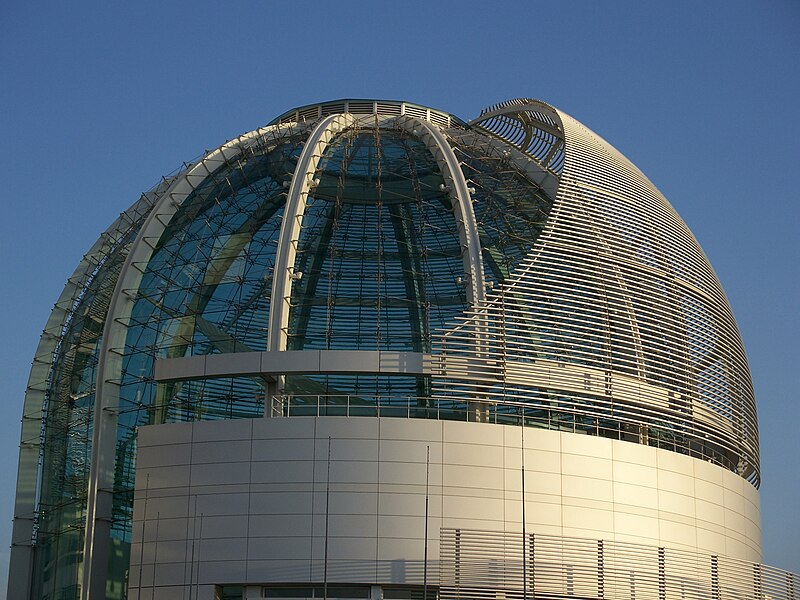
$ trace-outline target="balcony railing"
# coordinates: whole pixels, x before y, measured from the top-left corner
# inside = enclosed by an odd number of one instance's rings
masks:
[[[571,406],[567,404],[509,400],[497,401],[485,399],[471,401],[461,398],[378,395],[374,396],[356,395],[289,394],[272,396],[270,416],[279,417],[319,416],[416,418],[461,421],[530,426],[629,441],[669,450],[706,460],[735,472],[738,467],[732,457],[710,444],[699,445],[696,435],[677,436],[669,427],[659,427],[657,423],[632,424],[629,420],[609,418],[599,407],[595,415],[584,406]]]

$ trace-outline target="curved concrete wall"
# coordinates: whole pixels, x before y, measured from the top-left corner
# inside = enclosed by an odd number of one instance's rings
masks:
[[[755,561],[761,559],[758,491],[742,478],[718,466],[671,452],[631,443],[570,433],[479,423],[388,418],[300,417],[159,425],[140,428],[132,553],[129,585],[136,598],[173,598],[189,585],[323,581],[328,440],[331,452],[328,534],[328,581],[421,584],[424,547],[426,455],[430,447],[429,582],[436,583],[440,527],[521,532],[522,434],[524,438],[526,528],[529,533],[591,538],[699,551]]]

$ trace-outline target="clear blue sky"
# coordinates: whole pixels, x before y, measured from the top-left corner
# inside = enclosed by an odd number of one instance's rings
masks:
[[[5,2],[0,9],[0,115],[3,217],[0,223],[3,331],[0,352],[3,418],[0,424],[0,596],[4,595],[21,406],[30,361],[50,308],[82,254],[113,219],[164,174],[235,135],[256,128],[293,106],[343,97],[405,99],[471,118],[484,106],[512,97],[529,96],[547,100],[593,128],[637,164],[670,200],[699,239],[726,289],[745,340],[759,403],[763,473],[762,502],[766,563],[800,572],[800,406],[798,399],[800,297],[798,179],[800,168],[800,6],[797,0],[628,2],[473,2],[305,2],[196,0],[192,2]]]

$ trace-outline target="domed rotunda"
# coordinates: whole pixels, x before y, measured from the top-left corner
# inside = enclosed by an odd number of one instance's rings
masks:
[[[192,161],[147,192],[102,233],[67,282],[41,337],[25,398],[9,588],[9,599],[102,598],[354,598],[420,600],[459,598],[727,598],[767,592],[787,575],[761,565],[758,428],[750,374],[735,319],[715,274],[687,226],[649,180],[618,151],[579,122],[542,101],[524,98],[492,105],[471,121],[405,101],[341,100],[296,108]]]

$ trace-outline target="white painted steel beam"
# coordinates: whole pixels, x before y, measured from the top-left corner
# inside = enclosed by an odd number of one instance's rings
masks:
[[[334,114],[323,119],[316,125],[306,142],[299,158],[290,184],[276,253],[270,309],[267,348],[272,351],[281,351],[286,349],[292,283],[295,277],[294,268],[297,246],[309,192],[314,184],[314,175],[325,150],[336,134],[356,123],[356,118],[349,114]]]
[[[438,127],[421,119],[410,117],[401,117],[395,121],[401,128],[422,140],[435,157],[449,192],[457,225],[462,252],[462,258],[467,279],[467,298],[472,306],[483,304],[486,289],[479,235],[469,187],[461,169],[458,160],[444,135]]]

